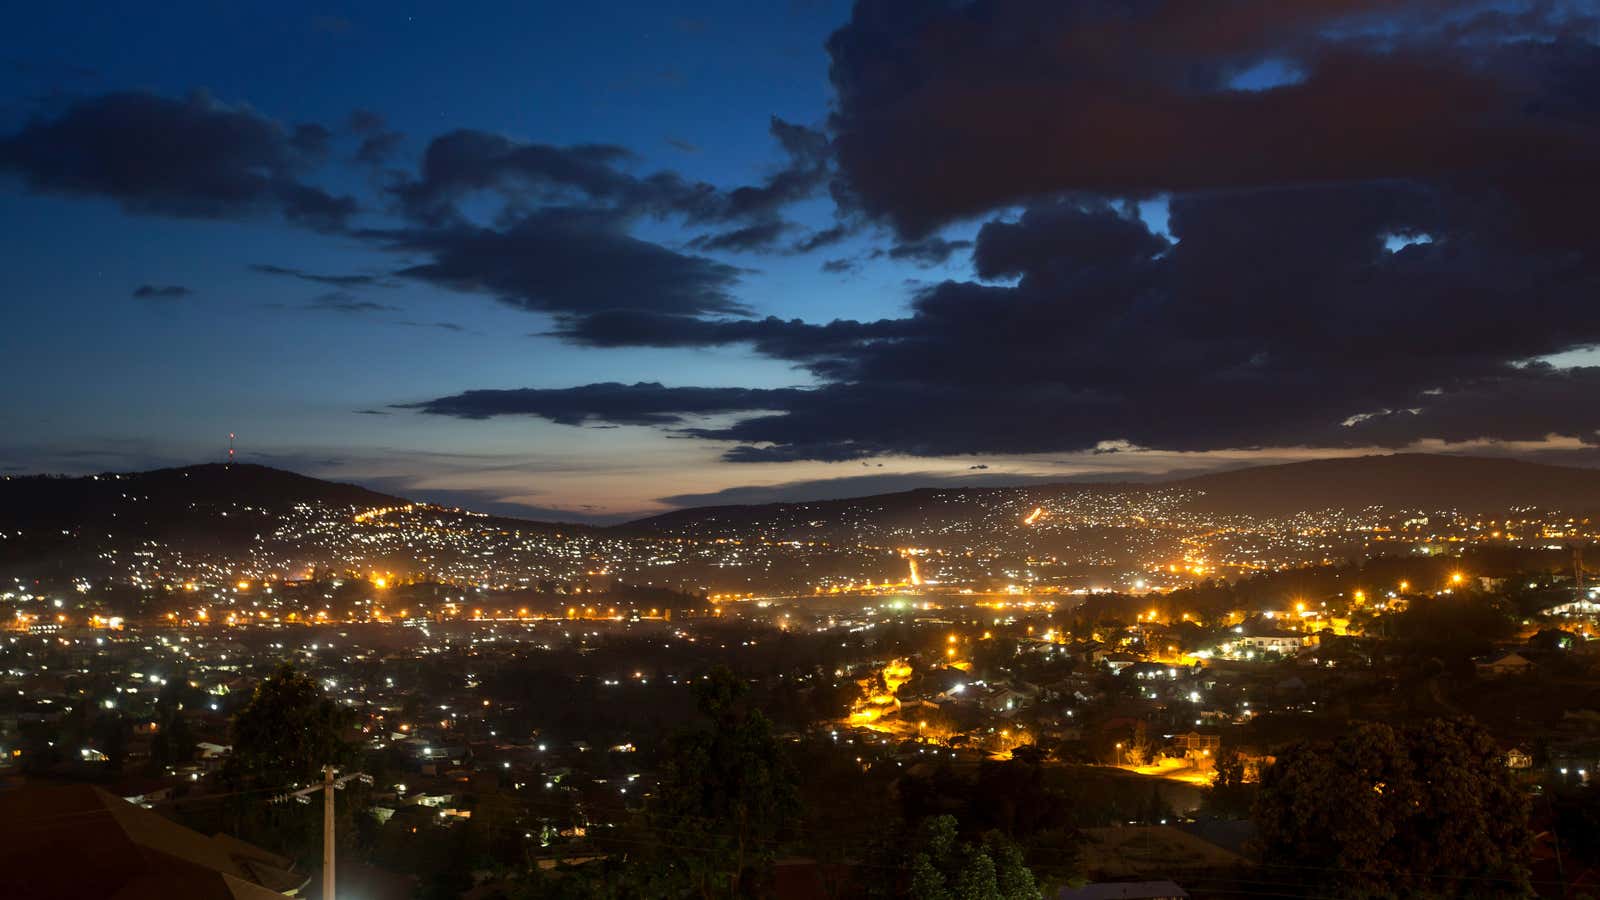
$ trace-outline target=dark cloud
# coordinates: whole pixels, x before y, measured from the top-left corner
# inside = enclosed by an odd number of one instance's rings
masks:
[[[752,219],[763,220],[774,215],[785,206],[806,199],[816,193],[829,179],[831,154],[828,137],[820,131],[791,123],[774,116],[770,119],[769,130],[788,158],[788,162],[758,185],[737,188],[727,193],[721,209],[715,214],[724,219]]]
[[[371,233],[393,249],[429,254],[431,261],[399,271],[395,274],[462,291],[488,294],[515,308],[543,312],[578,314],[615,310],[686,315],[743,313],[747,309],[730,294],[739,276],[739,269],[701,257],[682,254],[628,235],[624,218],[615,213],[563,208],[547,208],[529,213],[499,229],[466,225]]]
[[[402,404],[396,408],[417,409],[425,413],[475,419],[507,415],[535,416],[571,426],[590,422],[633,425],[678,425],[690,416],[708,415],[759,408],[777,408],[799,391],[795,389],[672,387],[643,382],[634,384],[604,383],[572,388],[547,389],[476,390],[414,404]]]
[[[823,361],[851,353],[870,340],[893,338],[907,330],[903,320],[882,320],[875,322],[839,320],[819,325],[797,319],[785,320],[777,318],[712,320],[682,315],[656,315],[627,312],[615,312],[563,318],[555,330],[546,334],[574,343],[596,347],[698,347],[747,343],[766,356],[796,361],[817,361],[819,366],[827,365]]]
[[[974,263],[978,276],[992,280],[1054,269],[1087,269],[1099,266],[1120,266],[1145,261],[1168,249],[1168,241],[1150,231],[1145,223],[1103,204],[1060,201],[1031,206],[1017,222],[994,221],[983,226]]]
[[[692,248],[702,251],[764,252],[774,249],[782,235],[793,226],[777,219],[714,234],[698,237],[689,242]]]
[[[300,308],[310,310],[357,314],[399,311],[399,307],[365,300],[343,291],[335,291],[318,296]]]
[[[388,161],[398,149],[404,138],[402,133],[387,128],[386,121],[380,114],[364,109],[357,109],[350,114],[347,124],[349,130],[361,139],[354,158],[358,163],[377,168]]]
[[[673,175],[655,179],[638,179],[618,167],[634,158],[630,151],[614,145],[584,145],[567,147],[517,142],[502,136],[479,131],[457,130],[433,139],[425,150],[419,175],[392,188],[407,215],[421,222],[438,226],[463,219],[456,205],[477,192],[494,191],[524,203],[569,202],[575,199],[603,200],[641,209],[678,202],[696,190]]]
[[[691,142],[669,136],[664,139],[667,144],[675,149],[685,153],[697,154],[701,152],[701,148],[697,145]]]
[[[135,289],[132,293],[133,298],[148,300],[174,300],[189,296],[194,293],[190,288],[179,285],[162,285],[144,284]]]
[[[254,264],[249,267],[251,271],[263,274],[287,277],[319,284],[347,288],[373,286],[390,286],[381,276],[355,274],[349,275],[332,275],[312,273],[295,268],[269,264]]]
[[[1522,361],[1600,342],[1600,307],[1589,300],[1600,283],[1600,256],[1575,236],[1553,247],[1528,240],[1526,219],[1506,215],[1507,191],[1396,182],[1194,193],[1172,197],[1168,223],[1175,241],[1154,233],[1125,206],[1053,198],[981,229],[974,253],[981,274],[1016,280],[1004,285],[949,281],[919,289],[908,317],[871,323],[613,316],[569,321],[558,335],[588,345],[706,346],[746,342],[764,355],[799,363],[824,382],[816,389],[763,397],[732,424],[684,429],[684,434],[738,444],[725,454],[730,461],[843,460],[885,454],[936,455],[1096,450],[1110,442],[1191,452],[1224,448],[1402,446],[1418,440],[1539,439],[1552,433],[1600,443],[1600,408],[1583,400],[1596,381],[1595,370],[1519,365]],[[1390,249],[1395,234],[1419,236],[1411,245]]]
[[[1529,361],[1600,343],[1600,240],[1589,225],[1600,195],[1588,161],[1600,151],[1600,58],[1591,21],[1556,3],[1511,15],[1486,7],[1330,0],[1300,4],[1116,6],[1046,2],[930,4],[865,0],[829,45],[838,100],[832,126],[840,171],[834,194],[860,214],[893,224],[909,257],[944,251],[933,229],[955,218],[987,214],[972,251],[978,279],[917,286],[909,316],[879,323],[754,322],[696,315],[629,320],[623,315],[566,321],[557,334],[587,345],[706,346],[739,343],[810,370],[819,388],[763,398],[730,424],[681,428],[680,433],[734,444],[725,458],[744,461],[1157,448],[1190,452],[1230,448],[1403,446],[1421,440],[1538,440],[1554,434],[1600,445],[1595,368],[1559,369]],[[1159,234],[1136,211],[1157,192],[1166,196],[1167,222]]]
[[[860,266],[857,261],[847,258],[839,258],[824,261],[820,266],[821,271],[831,274],[845,274],[856,270]]]
[[[0,140],[0,170],[12,172],[37,192],[102,197],[114,200],[129,212],[201,219],[236,219],[275,214],[295,224],[322,230],[338,230],[357,209],[353,199],[332,194],[303,180],[306,173],[326,155],[328,132],[316,124],[288,127],[244,107],[229,106],[199,92],[182,101],[146,93],[124,92],[78,100],[54,117],[36,119],[18,132]]]
[[[898,261],[908,261],[923,266],[929,266],[943,264],[957,251],[973,247],[973,242],[965,240],[948,240],[933,235],[922,239],[896,244],[887,251],[888,258]]]
[[[358,108],[351,111],[347,119],[347,129],[357,134],[370,134],[382,130],[386,125],[386,120],[381,114],[368,109]]]
[[[829,179],[828,141],[821,132],[773,118],[769,128],[787,157],[787,163],[758,184],[725,190],[666,171],[640,176],[628,171],[636,157],[620,146],[597,144],[564,147],[519,141],[482,131],[457,130],[433,139],[425,151],[419,175],[391,188],[407,216],[434,227],[462,221],[459,205],[474,194],[491,193],[519,210],[549,206],[584,206],[608,210],[622,217],[679,217],[691,224],[734,223],[762,224],[772,221],[784,206],[814,195]]]
[[[382,131],[364,136],[357,150],[355,158],[358,162],[371,166],[378,166],[388,161],[396,152],[404,139],[404,135],[396,131]]]
[[[466,331],[465,327],[457,323],[444,321],[432,322],[401,321],[400,324],[412,327],[430,328],[460,333]]]
[[[797,253],[807,253],[837,244],[855,232],[857,228],[851,224],[841,223],[817,231],[807,236],[794,245],[793,251]]]
[[[1545,63],[1525,64],[1542,49],[1593,31],[1593,19],[1576,3],[1537,4],[1537,12],[1511,22],[1484,3],[1443,4],[1432,0],[1317,0],[1302,3],[1250,0],[1223,5],[1170,3],[1137,6],[1053,0],[990,0],[933,5],[912,0],[861,0],[848,23],[827,41],[837,108],[830,122],[839,169],[834,195],[916,238],[947,222],[1063,190],[1118,194],[1431,176],[1444,171],[1530,165],[1558,158],[1570,165],[1595,154],[1593,135],[1574,131],[1573,118],[1593,114],[1576,104],[1552,105],[1552,94],[1580,83]],[[1239,90],[1235,80],[1273,63],[1298,76],[1260,90]],[[1593,74],[1583,63],[1570,74]]]
[[[1483,440],[1539,441],[1550,435],[1579,439],[1600,449],[1599,421],[1589,410],[1600,387],[1600,366],[1560,369],[1540,364],[1508,368],[1500,374],[1474,379],[1453,390],[1421,395],[1412,399],[1413,407],[1380,411],[1343,426],[1355,442],[1389,446],[1403,446],[1419,435],[1456,442]]]

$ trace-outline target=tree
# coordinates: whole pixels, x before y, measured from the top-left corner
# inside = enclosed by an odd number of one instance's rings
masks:
[[[740,703],[747,686],[721,666],[695,686],[699,709],[709,725],[688,730],[674,737],[664,769],[659,799],[653,815],[660,832],[674,835],[670,843],[694,848],[694,852],[666,853],[668,873],[691,884],[703,897],[724,894],[736,896],[752,893],[771,859],[784,821],[799,810],[795,773],[767,718],[758,710],[747,709]]]
[[[1026,866],[1020,848],[997,832],[989,832],[976,844],[958,840],[958,822],[952,815],[928,817],[920,824],[909,860],[911,873],[909,897],[913,900],[1038,900],[1040,894],[1032,872]]]
[[[354,757],[354,747],[343,737],[352,720],[348,712],[328,698],[315,681],[286,662],[257,686],[249,703],[236,714],[231,725],[232,753],[224,769],[224,777],[234,785],[271,789],[307,784],[319,778],[323,765],[347,765]]]
[[[1569,649],[1578,643],[1579,639],[1571,632],[1550,626],[1542,629],[1527,641],[1530,649],[1552,652]]]
[[[1552,792],[1551,805],[1555,820],[1555,832],[1561,843],[1562,851],[1578,862],[1592,866],[1600,863],[1600,792],[1589,786],[1576,787],[1565,785]]]
[[[1302,743],[1285,752],[1264,775],[1255,811],[1265,863],[1308,882],[1335,885],[1342,894],[1454,896],[1527,893],[1530,840],[1527,804],[1515,786],[1490,735],[1473,722],[1436,719],[1399,729],[1381,724],[1363,724],[1334,742]]]
[[[1223,748],[1217,755],[1212,784],[1204,799],[1205,811],[1224,818],[1235,819],[1248,816],[1256,794],[1255,785],[1247,783],[1245,763],[1234,748]]]

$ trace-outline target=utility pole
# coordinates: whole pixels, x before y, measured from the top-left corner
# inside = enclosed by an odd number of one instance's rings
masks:
[[[324,806],[323,839],[323,883],[322,900],[334,900],[335,892],[335,834],[334,769],[332,765],[325,765],[323,786]]]
[[[358,779],[367,784],[372,784],[372,777],[364,773],[351,773],[335,778],[335,767],[329,763],[323,767],[324,780],[299,790],[270,798],[272,802],[277,803],[293,799],[302,803],[309,803],[311,794],[321,790],[324,796],[323,811],[323,883],[322,900],[335,900],[335,814],[334,791],[343,789],[350,780]]]

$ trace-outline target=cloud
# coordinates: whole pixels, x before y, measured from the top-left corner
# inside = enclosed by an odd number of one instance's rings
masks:
[[[263,274],[287,277],[320,284],[339,287],[392,286],[385,282],[381,276],[369,275],[331,275],[311,273],[296,268],[267,264],[254,264],[249,267],[251,271]]]
[[[350,131],[359,136],[361,140],[354,157],[357,162],[373,167],[380,166],[393,156],[404,138],[402,133],[387,128],[385,118],[371,110],[357,109],[350,114],[347,124]]]
[[[1032,272],[1072,267],[1080,270],[1147,261],[1169,248],[1168,240],[1151,232],[1147,224],[1104,203],[1059,200],[1031,205],[1017,222],[993,221],[982,226],[974,265],[979,277],[990,280],[1020,276]]]
[[[685,422],[687,417],[762,408],[776,408],[800,390],[736,388],[666,387],[658,383],[641,382],[634,384],[609,383],[554,389],[475,390],[418,403],[397,405],[430,414],[476,419],[508,415],[534,416],[570,426],[592,422],[626,425],[675,425]]]
[[[357,208],[354,199],[329,193],[303,179],[326,155],[328,132],[319,125],[287,126],[245,107],[228,106],[200,92],[180,101],[149,93],[121,92],[78,100],[53,117],[36,119],[12,135],[0,139],[0,171],[10,171],[36,192],[110,198],[132,213],[199,219],[242,219],[274,215],[298,225],[325,231],[340,229]]]
[[[1557,3],[1509,17],[1496,9],[1334,0],[1301,4],[1241,3],[1211,12],[1180,4],[1125,9],[1039,1],[947,5],[863,1],[829,44],[838,109],[830,123],[839,172],[832,186],[847,215],[891,224],[906,258],[938,259],[950,250],[934,230],[957,218],[984,217],[972,249],[976,279],[917,285],[907,316],[872,323],[731,319],[725,314],[575,316],[558,322],[557,336],[592,346],[718,346],[737,342],[807,369],[817,388],[755,398],[727,424],[676,426],[682,434],[729,443],[726,460],[762,461],[1153,448],[1177,451],[1302,447],[1400,447],[1421,441],[1540,440],[1550,435],[1600,445],[1595,370],[1528,363],[1600,341],[1600,239],[1589,226],[1600,192],[1586,162],[1600,152],[1600,56],[1590,20]],[[1159,193],[1167,212],[1156,229],[1138,211]]]
[[[791,250],[796,253],[809,253],[839,243],[852,234],[858,229],[855,225],[846,223],[839,223],[812,233],[794,245]]]
[[[596,347],[648,346],[653,347],[697,347],[748,343],[764,355],[794,361],[823,361],[853,352],[869,340],[891,339],[904,332],[906,323],[901,320],[881,320],[874,322],[839,320],[819,325],[797,319],[785,320],[777,318],[711,320],[688,315],[660,315],[625,312],[614,312],[562,318],[556,330],[545,333],[573,343]]]
[[[922,239],[896,244],[887,251],[888,258],[898,261],[909,261],[925,267],[945,263],[956,251],[971,248],[974,242],[966,240],[948,240],[935,236],[930,236]]]
[[[765,252],[775,248],[780,237],[793,226],[777,219],[713,234],[698,237],[690,241],[690,247],[702,251]]]
[[[950,280],[919,289],[907,317],[868,323],[613,316],[574,319],[556,334],[587,345],[705,346],[746,342],[764,355],[802,364],[822,382],[819,388],[754,398],[732,424],[684,428],[687,435],[736,444],[725,453],[729,461],[841,460],[875,456],[1090,451],[1112,440],[1128,446],[1194,451],[1236,448],[1404,446],[1419,440],[1536,439],[1553,433],[1599,443],[1600,409],[1582,399],[1595,382],[1594,370],[1522,365],[1518,362],[1600,342],[1600,309],[1589,300],[1600,271],[1600,256],[1578,230],[1554,247],[1529,235],[1547,223],[1504,215],[1506,194],[1399,182],[1183,194],[1170,199],[1169,239],[1155,233],[1129,208],[1094,199],[1041,201],[1016,219],[998,219],[980,229],[974,254],[981,275],[1015,280],[1014,285]],[[1433,240],[1391,251],[1387,235],[1428,234]]]
[[[190,288],[179,285],[160,285],[144,284],[135,289],[132,293],[133,298],[148,300],[175,300],[194,294]]]
[[[1485,3],[1440,4],[1431,0],[1322,0],[1294,4],[1249,0],[1217,9],[1191,4],[1165,4],[1126,9],[1122,5],[1033,0],[932,4],[904,0],[858,2],[850,21],[827,40],[837,107],[829,123],[838,165],[834,196],[916,238],[939,225],[1064,190],[1125,194],[1402,178],[1558,159],[1571,166],[1594,154],[1594,137],[1571,127],[1588,112],[1581,102],[1552,107],[1555,91],[1577,90],[1578,79],[1547,81],[1588,71],[1588,47],[1575,42],[1595,21],[1576,3],[1538,4],[1530,14],[1511,20]],[[1261,90],[1235,90],[1234,79],[1271,61],[1300,76]],[[1575,66],[1566,74],[1533,57],[1545,52]]]
[[[624,220],[639,217],[679,217],[691,224],[744,222],[754,225],[771,221],[782,207],[814,195],[828,180],[827,138],[820,132],[773,117],[769,128],[789,161],[758,184],[725,190],[666,171],[640,176],[628,171],[635,160],[633,152],[616,145],[588,144],[563,147],[517,140],[487,132],[462,129],[443,134],[428,143],[419,174],[390,188],[408,217],[432,227],[464,221],[459,205],[475,195],[490,194],[521,210],[552,206],[581,207],[607,211]]]
[[[431,328],[455,332],[465,332],[465,327],[457,323],[441,321],[431,323],[411,321],[403,321],[398,324],[400,324],[412,327]]]
[[[400,307],[363,300],[342,290],[321,295],[299,308],[310,310],[357,314],[399,311]]]
[[[740,274],[737,268],[702,257],[686,255],[628,235],[623,219],[614,213],[567,208],[548,208],[530,212],[499,229],[466,225],[398,230],[373,234],[392,249],[429,254],[431,261],[397,271],[399,276],[467,292],[490,294],[512,308],[538,312],[573,313],[624,310],[670,314],[742,314],[747,308],[730,293]]]

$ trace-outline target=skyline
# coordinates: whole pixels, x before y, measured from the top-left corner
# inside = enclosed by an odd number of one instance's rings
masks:
[[[1600,146],[1600,46],[1584,3],[1243,4],[1204,23],[1161,5],[1124,17],[1042,2],[953,6],[796,2],[767,19],[739,5],[539,7],[508,17],[438,19],[379,5],[220,15],[198,4],[124,12],[29,9],[0,44],[13,78],[0,98],[0,219],[15,248],[1,356],[13,367],[0,469],[78,473],[213,461],[237,431],[241,458],[417,497],[523,515],[611,520],[697,502],[870,493],[882,485],[1154,473],[1404,449],[1485,452],[1595,466],[1600,312],[1586,291],[1600,275],[1600,248],[1584,226],[1597,187],[1585,172]]]

